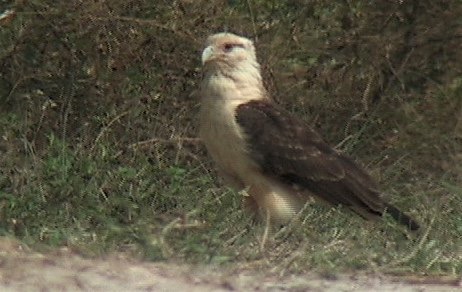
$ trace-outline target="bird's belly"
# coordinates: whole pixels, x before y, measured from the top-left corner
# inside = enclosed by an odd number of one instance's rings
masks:
[[[252,167],[252,163],[246,154],[246,147],[244,139],[236,126],[229,122],[225,121],[220,122],[215,120],[216,121],[211,122],[206,125],[202,125],[203,129],[201,129],[201,136],[205,144],[210,155],[220,169],[224,171],[230,175],[238,177],[244,173],[246,173],[248,169]],[[241,180],[246,179],[241,177]]]

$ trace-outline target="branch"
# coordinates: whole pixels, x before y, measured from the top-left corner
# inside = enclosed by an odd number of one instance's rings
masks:
[[[197,144],[201,144],[202,142],[200,138],[190,137],[178,137],[176,138],[167,139],[161,138],[154,138],[147,140],[134,143],[128,146],[129,149],[133,149],[151,144],[161,143],[162,144],[175,144],[182,143]]]

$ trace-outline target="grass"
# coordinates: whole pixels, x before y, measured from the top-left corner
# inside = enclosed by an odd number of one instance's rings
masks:
[[[144,153],[125,154],[130,161],[122,162],[120,156],[109,147],[98,146],[97,154],[90,157],[83,151],[73,151],[71,147],[55,136],[50,136],[47,155],[41,159],[28,153],[29,165],[8,176],[2,175],[1,208],[3,234],[14,235],[33,247],[48,249],[65,245],[87,255],[102,255],[116,251],[127,252],[137,257],[150,260],[171,260],[195,263],[238,265],[246,267],[263,267],[281,273],[315,270],[329,272],[363,269],[389,272],[456,275],[462,271],[461,244],[462,222],[459,215],[461,211],[460,188],[447,178],[441,177],[441,184],[435,185],[436,179],[421,180],[414,183],[399,182],[395,174],[403,171],[399,163],[387,169],[385,181],[389,181],[391,198],[394,203],[406,210],[426,225],[424,231],[416,237],[407,237],[399,226],[387,218],[376,223],[365,223],[362,219],[342,208],[330,208],[316,204],[308,206],[297,222],[281,230],[273,229],[264,250],[259,249],[265,225],[253,221],[251,217],[241,209],[240,195],[217,185],[212,175],[205,172],[203,167],[185,167],[180,165],[160,168],[150,162]],[[20,190],[8,191],[12,186],[11,178],[22,180]]]
[[[309,271],[332,272],[358,270],[459,276],[462,272],[462,167],[462,146],[455,136],[460,120],[462,85],[458,66],[459,42],[450,41],[451,29],[419,30],[419,21],[402,24],[408,17],[389,17],[365,2],[348,10],[347,3],[313,4],[312,9],[298,9],[289,5],[280,7],[267,1],[253,1],[214,11],[216,19],[212,22],[205,2],[197,1],[173,7],[131,1],[131,11],[121,2],[110,9],[97,3],[82,7],[82,14],[68,13],[76,2],[54,3],[27,1],[15,20],[0,33],[0,130],[0,234],[18,238],[36,250],[46,250],[67,246],[87,256],[101,256],[114,252],[123,252],[145,260],[212,264],[264,270],[282,274]],[[204,150],[194,137],[198,100],[194,99],[200,78],[199,54],[202,37],[214,30],[221,30],[224,23],[235,24],[235,31],[262,31],[257,46],[269,89],[284,106],[314,124],[327,140],[348,154],[358,158],[377,179],[391,202],[422,222],[425,227],[422,233],[410,237],[389,218],[370,224],[342,208],[329,208],[316,204],[308,206],[296,221],[282,229],[271,229],[264,249],[260,248],[265,228],[241,209],[241,195],[220,185]],[[416,35],[418,45],[408,52],[401,35]],[[437,4],[425,3],[433,7],[416,14],[432,23]],[[253,5],[254,16],[248,18],[249,3]],[[402,32],[408,26],[422,33]],[[371,83],[369,96],[364,88],[366,81]],[[376,27],[382,27],[386,33],[377,34]],[[357,40],[356,35],[376,36]],[[387,55],[382,54],[381,47],[388,47]],[[402,52],[409,53],[408,58],[400,59]],[[374,99],[374,92],[380,93],[380,100]],[[441,45],[435,36],[446,39]],[[388,3],[394,11],[401,8]],[[383,20],[384,26],[374,25]]]

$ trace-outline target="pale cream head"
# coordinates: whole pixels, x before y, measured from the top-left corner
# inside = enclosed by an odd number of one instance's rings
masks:
[[[202,63],[205,69],[209,66],[214,66],[212,65],[227,67],[238,67],[243,64],[256,63],[256,57],[254,44],[251,40],[231,33],[221,33],[215,34],[207,38],[206,47],[203,51],[202,56]]]
[[[267,98],[260,73],[260,66],[256,59],[255,47],[251,40],[231,33],[224,32],[215,34],[208,37],[205,44],[205,48],[202,53],[203,74],[202,89],[202,93],[203,99],[208,99],[231,100],[243,102],[255,99]]]

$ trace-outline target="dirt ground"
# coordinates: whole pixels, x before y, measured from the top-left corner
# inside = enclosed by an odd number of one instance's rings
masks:
[[[372,291],[462,291],[462,281],[453,279],[411,279],[395,278],[383,275],[343,275],[324,277],[315,273],[311,274],[279,277],[275,275],[269,275],[262,272],[235,270],[221,270],[217,268],[209,267],[200,268],[171,263],[157,263],[139,262],[121,257],[112,256],[106,259],[85,259],[66,250],[62,250],[49,254],[42,254],[30,251],[14,240],[2,238],[0,242],[0,291],[7,291]]]

